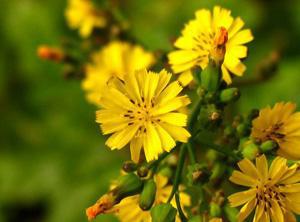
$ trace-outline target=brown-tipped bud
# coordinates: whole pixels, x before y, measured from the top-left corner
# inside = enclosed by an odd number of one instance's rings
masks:
[[[127,161],[123,164],[122,168],[124,171],[130,173],[128,172],[132,172],[136,170],[137,170],[137,164],[132,161]]]
[[[47,60],[57,62],[61,62],[65,57],[65,55],[61,49],[47,46],[43,45],[38,47],[37,52],[38,57],[44,60]]]
[[[138,177],[144,178],[142,177],[147,177],[148,173],[149,173],[149,169],[147,167],[143,166],[142,166],[138,169],[137,174],[140,176]]]
[[[90,207],[86,209],[86,214],[89,220],[95,219],[98,215],[105,213],[113,207],[116,202],[115,197],[112,193],[108,193],[108,194],[103,195],[95,204]]]
[[[210,53],[212,58],[215,62],[218,65],[222,64],[225,56],[226,50],[226,44],[228,40],[228,32],[226,28],[222,27],[220,27],[217,31],[213,42],[213,46]]]

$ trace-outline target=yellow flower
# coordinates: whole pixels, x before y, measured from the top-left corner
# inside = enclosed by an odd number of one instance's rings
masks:
[[[220,218],[213,218],[208,221],[210,222],[220,222],[224,221]]]
[[[183,128],[186,124],[187,120],[187,114],[179,113],[177,110],[189,104],[191,100],[186,96],[177,96],[182,91],[182,87],[177,80],[169,84],[171,74],[163,70],[159,73],[149,72],[145,70],[142,70],[124,75],[124,80],[114,79],[111,83],[106,92],[100,99],[100,104],[103,108],[98,111],[96,121],[101,124],[101,128],[104,135],[108,134],[112,134],[106,142],[106,145],[113,149],[120,149],[130,142],[131,159],[136,162],[139,160],[141,148],[143,148],[147,162],[157,158],[159,154],[165,151],[169,152],[175,145],[175,141],[186,142],[190,136],[189,132]]]
[[[188,23],[182,31],[182,36],[177,39],[174,46],[179,49],[173,52],[168,55],[170,63],[174,72],[177,73],[182,73],[178,80],[185,85],[192,81],[193,77],[190,70],[195,67],[200,67],[204,70],[208,64],[210,59],[216,63],[221,65],[222,75],[227,84],[231,84],[232,80],[230,74],[242,76],[246,68],[241,59],[247,57],[247,47],[243,45],[254,39],[249,29],[241,30],[244,25],[244,23],[242,19],[238,17],[234,19],[231,15],[231,11],[215,6],[212,13],[209,10],[203,9],[196,11],[196,18]]]
[[[253,126],[251,136],[263,142],[267,140],[272,140],[278,143],[279,148],[277,154],[284,157],[288,159],[300,159],[300,149],[299,151],[300,143],[300,112],[295,113],[296,105],[293,103],[285,103],[281,102],[276,104],[273,108],[269,107],[265,108],[260,111],[259,115],[253,122]]]
[[[124,79],[124,74],[133,72],[138,69],[149,68],[153,64],[155,60],[153,54],[145,51],[142,47],[124,42],[117,41],[113,41],[106,46],[101,50],[97,52],[92,55],[92,62],[86,66],[86,76],[82,84],[83,89],[87,92],[87,97],[88,101],[96,105],[99,105],[99,100],[104,90],[108,80],[112,77],[117,77],[122,80]]]
[[[134,196],[128,197],[122,200],[119,204],[115,205],[112,210],[121,222],[151,222],[151,216],[150,211],[143,211],[139,206],[139,194]],[[172,185],[167,185],[168,179],[164,176],[157,174],[154,178],[157,188],[156,196],[153,207],[154,206],[161,203],[166,203],[170,194],[172,189]],[[190,196],[183,192],[180,192],[180,202],[182,207],[186,207],[190,205]],[[177,208],[174,197],[171,202],[173,207]],[[177,214],[176,222],[181,222]],[[181,190],[184,187],[180,187]]]
[[[69,0],[65,14],[68,24],[72,29],[79,29],[79,32],[81,36],[85,38],[86,37],[90,36],[91,33],[95,27],[100,28],[104,27],[106,24],[106,19],[101,11],[95,8],[91,0]]]
[[[287,165],[287,160],[281,157],[276,157],[273,161],[269,168],[266,157],[263,155],[256,158],[256,167],[249,159],[244,159],[238,163],[238,165],[241,171],[237,171],[235,170],[230,178],[230,181],[241,186],[249,187],[249,190],[236,193],[228,197],[232,207],[243,205],[238,216],[238,221],[244,221],[255,208],[254,222],[280,222],[287,221],[291,222],[296,221],[293,213],[300,214],[300,204],[299,200],[300,196],[300,176],[299,165],[295,164],[289,167]]]

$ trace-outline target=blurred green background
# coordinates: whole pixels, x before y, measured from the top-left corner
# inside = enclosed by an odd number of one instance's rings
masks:
[[[41,44],[55,45],[64,36],[77,35],[76,31],[70,31],[66,26],[63,14],[66,2],[62,0],[2,0],[0,4],[1,8],[0,45],[0,110],[1,114],[0,131],[0,221],[11,222],[20,221],[41,222],[73,222],[86,221],[85,208],[93,203],[107,188],[110,181],[118,175],[121,164],[128,156],[127,152],[111,152],[104,145],[103,139],[95,122],[95,108],[86,102],[78,80],[66,81],[61,77],[61,66],[39,60],[36,56],[36,47]],[[240,16],[246,21],[246,26],[253,30],[255,41],[249,44],[250,52],[246,63],[248,67],[244,79],[251,79],[257,63],[261,63],[272,50],[281,48],[283,53],[276,76],[266,82],[242,87],[242,97],[235,109],[244,112],[252,108],[259,108],[280,101],[293,101],[300,105],[300,1],[296,0],[279,1],[259,0],[246,1],[226,0],[222,1],[208,0],[126,0],[123,12],[130,21],[132,34],[150,50],[171,50],[170,40],[178,36],[184,23],[194,17],[194,11],[202,7],[212,7],[215,3],[231,9],[234,16]],[[103,216],[95,220],[104,222],[117,221],[109,216]]]

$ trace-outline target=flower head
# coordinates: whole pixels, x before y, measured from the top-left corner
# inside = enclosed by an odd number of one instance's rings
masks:
[[[104,27],[106,24],[106,19],[101,11],[95,8],[91,0],[69,0],[68,3],[67,10],[66,8],[65,14],[68,24],[72,29],[79,29],[79,32],[81,36],[85,38],[86,37],[90,36],[91,33],[95,27],[100,28]]]
[[[82,84],[83,89],[87,92],[87,100],[94,104],[99,105],[99,100],[108,81],[113,77],[117,77],[122,80],[124,79],[124,74],[133,72],[138,69],[149,68],[154,62],[154,57],[152,53],[146,51],[141,47],[137,45],[132,45],[126,42],[114,41],[106,46],[98,52],[94,53],[92,56],[92,62],[87,65],[86,72],[86,76]]]
[[[238,165],[241,171],[234,171],[230,179],[231,182],[243,186],[250,188],[246,191],[241,191],[228,197],[229,201],[233,207],[243,205],[238,216],[238,221],[244,221],[251,213],[255,208],[255,212],[253,221],[270,221],[274,222],[281,221],[296,221],[293,213],[300,214],[300,208],[299,200],[300,194],[300,176],[299,165],[295,164],[289,167],[287,165],[287,160],[281,157],[276,157],[273,161],[269,168],[266,157],[263,155],[256,158],[256,166],[249,159],[244,159],[238,163]]]
[[[267,140],[273,140],[278,144],[279,148],[277,154],[286,158],[291,159],[300,159],[300,149],[299,151],[300,143],[300,112],[295,113],[296,105],[292,103],[285,103],[281,102],[276,104],[273,108],[269,107],[265,108],[260,111],[259,115],[253,122],[253,126],[251,136],[263,142]]]
[[[145,70],[141,70],[124,75],[124,80],[115,79],[110,82],[110,86],[100,100],[100,104],[103,108],[97,111],[97,117],[96,121],[100,123],[103,134],[112,134],[106,142],[106,145],[113,149],[122,149],[126,144],[130,143],[131,159],[136,162],[139,160],[141,148],[143,148],[147,162],[156,159],[164,151],[170,151],[175,145],[175,141],[186,142],[190,136],[189,132],[183,128],[186,124],[187,120],[187,115],[176,111],[190,103],[188,96],[177,96],[182,90],[182,86],[176,81],[168,84],[172,75],[163,70],[159,73],[149,72]]]
[[[47,46],[45,45],[40,45],[37,50],[37,54],[41,59],[53,61],[57,62],[61,62],[65,57],[65,55],[63,51],[61,49]]]
[[[89,220],[95,219],[97,215],[107,213],[111,210],[115,203],[115,197],[111,194],[113,193],[108,193],[110,194],[106,194],[99,199],[94,205],[86,209],[86,214]]]
[[[113,207],[112,210],[115,214],[120,220],[122,222],[133,222],[131,221],[140,222],[151,222],[151,216],[150,211],[143,211],[139,206],[139,194],[134,196],[128,197],[124,199],[118,204]],[[155,197],[154,206],[161,203],[166,203],[170,194],[172,189],[172,185],[168,185],[168,179],[158,173],[154,178],[157,188],[156,196]],[[180,192],[180,200],[182,207],[186,207],[190,205],[190,198],[185,192]],[[177,208],[175,198],[171,202],[173,207]],[[176,221],[177,222],[181,221],[177,216]],[[184,189],[180,186],[180,190]]]
[[[174,46],[179,49],[173,52],[168,55],[170,63],[174,72],[177,73],[182,73],[179,79],[184,85],[188,84],[193,78],[190,70],[195,67],[200,67],[204,70],[210,61],[208,60],[212,60],[217,64],[221,66],[223,80],[230,84],[232,81],[231,74],[239,76],[242,76],[246,68],[241,59],[247,57],[247,47],[243,44],[250,42],[253,38],[250,29],[241,30],[244,25],[244,23],[242,19],[238,17],[234,19],[231,15],[231,11],[215,6],[212,13],[209,10],[203,9],[196,11],[196,18],[188,23],[182,31],[182,36],[177,39]]]

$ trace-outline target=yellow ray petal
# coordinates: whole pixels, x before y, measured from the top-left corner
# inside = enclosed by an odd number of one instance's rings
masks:
[[[255,200],[256,190],[257,189],[251,189],[249,190],[240,192],[233,194],[228,197],[228,199],[230,203],[231,207],[236,207],[241,205],[245,203],[250,201]],[[253,204],[252,202],[251,205]]]

